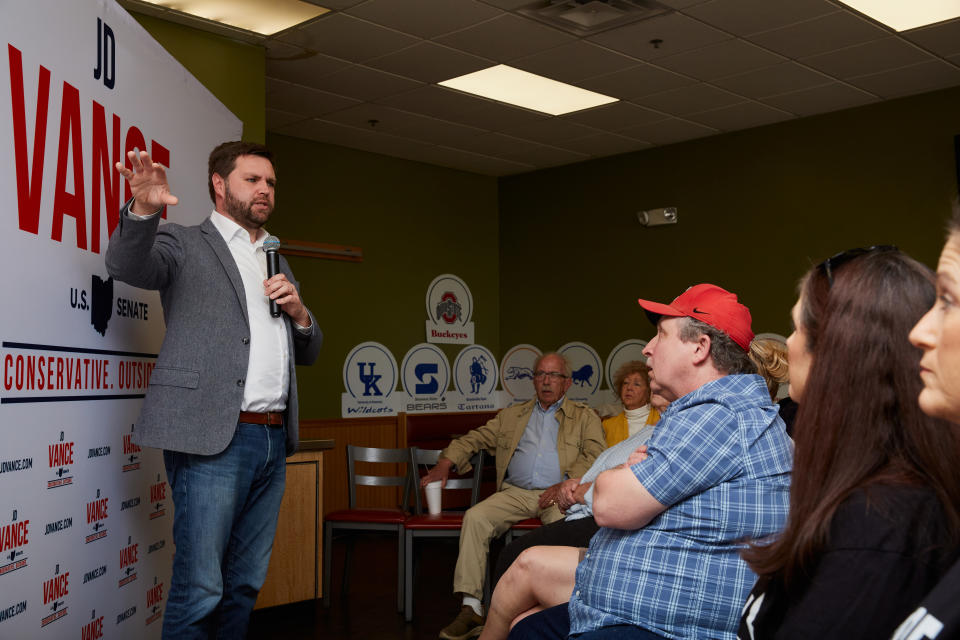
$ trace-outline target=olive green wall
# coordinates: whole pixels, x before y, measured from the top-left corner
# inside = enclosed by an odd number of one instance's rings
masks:
[[[960,87],[815,117],[503,179],[500,183],[501,342],[505,348],[528,341],[546,350],[572,340],[586,340],[605,358],[613,346],[629,337],[648,339],[654,331],[635,302],[638,296],[667,302],[694,283],[710,281],[735,291],[753,312],[755,332],[790,333],[789,314],[799,277],[813,264],[846,248],[893,243],[928,265],[935,266],[943,238],[942,230],[957,189],[953,139],[960,131]],[[645,229],[635,219],[638,209],[678,206],[679,224]]]
[[[289,261],[300,283],[303,297],[325,332],[325,342],[316,366],[298,368],[301,415],[307,418],[339,418],[343,363],[351,348],[364,341],[375,340],[388,346],[399,364],[409,348],[425,341],[426,289],[435,276],[450,272],[464,279],[473,294],[476,341],[500,357],[497,179],[270,133],[267,142],[278,158],[277,208],[267,228],[282,239],[360,246],[364,262],[357,263],[290,256]],[[462,346],[441,345],[451,364]]]
[[[265,136],[265,55],[263,47],[251,45],[189,27],[137,13],[130,12],[134,18],[172,55],[243,122],[243,140],[263,143]]]

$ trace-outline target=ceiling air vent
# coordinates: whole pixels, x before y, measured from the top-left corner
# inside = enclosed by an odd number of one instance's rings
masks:
[[[672,10],[652,0],[541,0],[517,9],[517,13],[550,25],[577,36],[587,36],[666,13]]]

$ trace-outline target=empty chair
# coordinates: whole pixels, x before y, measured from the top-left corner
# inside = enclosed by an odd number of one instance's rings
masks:
[[[347,460],[349,487],[349,509],[329,513],[325,519],[323,598],[324,606],[330,606],[333,531],[387,531],[397,534],[398,549],[397,600],[398,611],[403,610],[404,522],[408,516],[407,501],[411,479],[408,466],[410,457],[409,449],[376,448],[347,445]],[[403,487],[402,505],[394,508],[357,508],[357,486],[378,487]],[[386,475],[374,475],[356,474],[356,462],[381,463]],[[344,565],[342,592],[346,594],[352,543],[348,547]],[[396,475],[396,467],[399,463],[404,470],[403,475]]]

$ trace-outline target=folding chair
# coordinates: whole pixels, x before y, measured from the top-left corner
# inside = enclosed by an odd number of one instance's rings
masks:
[[[404,448],[395,449],[364,447],[347,445],[347,460],[349,487],[349,509],[329,513],[325,519],[323,602],[325,607],[330,607],[333,531],[380,531],[391,532],[397,535],[398,552],[397,577],[397,601],[398,611],[402,611],[404,606],[403,594],[404,546],[404,523],[408,516],[407,505],[410,485],[409,450]],[[394,486],[403,487],[403,505],[396,508],[357,508],[356,486],[385,487]],[[395,465],[402,464],[405,470],[403,475],[362,475],[355,472],[356,462],[378,463],[390,466],[389,473],[395,473]],[[353,540],[349,540],[345,559],[342,580],[342,594],[346,594],[348,587],[348,573],[351,560]]]

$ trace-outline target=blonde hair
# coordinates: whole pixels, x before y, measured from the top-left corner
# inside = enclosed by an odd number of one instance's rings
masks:
[[[758,372],[765,380],[771,399],[775,401],[778,389],[781,384],[789,382],[789,369],[786,345],[781,341],[771,338],[758,338],[751,342],[748,356],[757,368]]]

